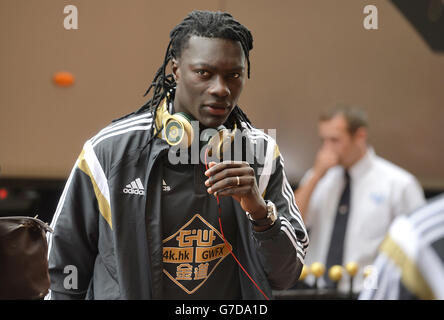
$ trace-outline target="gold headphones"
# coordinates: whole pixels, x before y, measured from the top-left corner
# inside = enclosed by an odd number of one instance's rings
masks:
[[[167,103],[166,98],[157,112],[156,121],[156,126],[159,127],[163,126],[163,130],[157,135],[166,141],[170,146],[179,146],[182,148],[189,148],[194,138],[194,130],[191,122],[195,119],[190,115],[183,112],[179,112],[172,114],[168,113]],[[233,141],[237,130],[237,127],[235,123],[234,129],[230,131],[222,125],[216,129],[217,133],[208,139],[208,155],[213,157],[213,151],[216,151],[215,155],[218,159],[222,159],[223,150],[229,147]]]

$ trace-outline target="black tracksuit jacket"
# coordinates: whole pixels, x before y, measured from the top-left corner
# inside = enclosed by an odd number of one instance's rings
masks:
[[[161,169],[161,158],[167,155],[170,147],[162,138],[154,138],[148,146],[153,122],[152,113],[133,114],[109,125],[85,143],[84,147],[71,172],[52,221],[53,233],[48,235],[48,257],[51,288],[47,298],[54,299],[162,299],[162,271],[161,188],[162,184]],[[265,162],[253,165],[261,194],[276,205],[278,216],[276,223],[269,229],[263,232],[255,232],[245,213],[237,202],[232,200],[238,224],[237,257],[269,298],[273,289],[285,289],[293,286],[299,277],[308,243],[308,236],[294,200],[293,193],[284,172],[284,162],[274,139],[244,122],[242,131],[250,142],[265,149]],[[264,299],[262,295],[244,274],[240,274],[242,299]],[[139,193],[128,193],[126,186],[138,179]]]

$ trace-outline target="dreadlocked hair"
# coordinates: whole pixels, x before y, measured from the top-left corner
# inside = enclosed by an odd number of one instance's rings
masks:
[[[156,114],[162,100],[166,97],[170,102],[174,97],[176,84],[172,74],[166,74],[166,69],[170,61],[180,57],[191,36],[195,36],[211,38],[221,38],[240,42],[247,61],[247,74],[250,79],[250,69],[249,52],[253,47],[253,40],[251,32],[244,26],[234,19],[229,13],[221,12],[202,11],[194,10],[183,21],[173,28],[170,34],[170,40],[165,55],[163,63],[156,73],[152,82],[146,91],[144,96],[148,95],[152,90],[152,97],[139,109],[134,113],[138,114],[148,109],[153,113],[153,119],[156,119]],[[241,121],[250,123],[250,121],[240,108],[236,106],[230,116],[227,122],[236,123],[240,126]],[[158,133],[162,129],[156,127],[156,122],[154,121],[153,131],[155,126]]]

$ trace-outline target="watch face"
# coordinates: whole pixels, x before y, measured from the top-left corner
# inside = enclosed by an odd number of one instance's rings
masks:
[[[277,217],[275,205],[270,201],[267,202],[267,207],[269,214],[268,216],[272,222],[273,224],[276,221]]]
[[[277,219],[276,207],[275,206],[272,202],[267,200],[266,203],[267,211],[267,215],[264,219],[254,220],[249,213],[247,214],[248,218],[253,225],[258,226],[263,226],[268,225],[270,226],[274,224]]]

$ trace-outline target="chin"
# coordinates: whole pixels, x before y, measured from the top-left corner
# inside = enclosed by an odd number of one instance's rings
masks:
[[[208,118],[199,120],[200,124],[208,128],[216,128],[225,123],[228,117],[223,117],[225,118]]]

